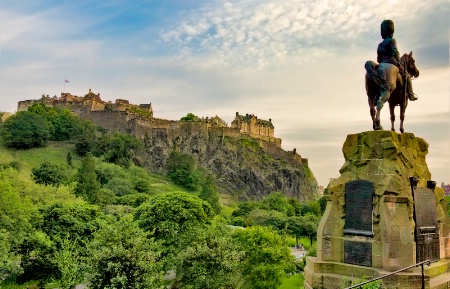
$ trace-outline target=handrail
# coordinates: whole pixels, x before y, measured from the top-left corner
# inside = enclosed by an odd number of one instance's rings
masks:
[[[420,265],[422,268],[422,289],[425,289],[424,280],[424,267],[423,267],[426,262],[429,267],[431,263],[431,261],[430,260],[426,260],[415,264],[396,271],[390,273],[373,279],[345,288],[346,289],[356,288],[358,287],[362,288],[361,286],[372,282],[377,280],[382,279],[409,269],[416,267]]]

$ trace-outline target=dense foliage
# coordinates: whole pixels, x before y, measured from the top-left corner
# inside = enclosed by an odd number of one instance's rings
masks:
[[[174,288],[277,288],[285,276],[294,269],[294,260],[286,244],[286,236],[301,237],[315,237],[312,228],[321,212],[319,203],[302,204],[277,192],[259,201],[239,202],[235,208],[222,206],[215,178],[206,170],[198,166],[191,155],[173,152],[167,164],[168,176],[150,174],[138,165],[135,153],[141,146],[140,141],[128,135],[109,133],[73,116],[65,110],[37,105],[24,112],[17,113],[1,124],[0,135],[2,141],[9,149],[0,148],[0,288],[5,284],[19,284],[25,282],[43,287],[53,281],[52,286],[67,289],[81,283],[93,288],[166,288],[170,285]],[[177,272],[174,278],[165,280],[164,276],[171,271]],[[17,139],[11,136],[16,130],[23,130]],[[42,136],[36,137],[32,132],[46,132]],[[37,145],[31,141],[44,140]],[[33,148],[47,145],[47,148]]]
[[[0,128],[0,134],[3,143],[6,147],[18,149],[26,149],[45,146],[50,138],[51,127],[44,117],[38,114],[28,111],[23,111],[15,114],[10,117],[4,122]]]

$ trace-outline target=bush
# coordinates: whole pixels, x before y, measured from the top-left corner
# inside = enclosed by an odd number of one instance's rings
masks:
[[[0,128],[0,135],[3,140],[3,142],[6,147],[18,149],[28,149],[36,147],[44,147],[50,138],[51,126],[43,116],[27,111],[21,111],[10,117],[4,122]]]
[[[174,183],[187,189],[188,190],[193,191],[198,189],[200,184],[200,174],[197,170],[195,161],[193,156],[173,151],[170,155],[168,159],[167,165],[168,169],[168,176]]]
[[[39,184],[52,185],[58,186],[62,184],[67,180],[67,176],[65,168],[48,162],[43,162],[40,167],[32,169],[32,177],[35,182]]]

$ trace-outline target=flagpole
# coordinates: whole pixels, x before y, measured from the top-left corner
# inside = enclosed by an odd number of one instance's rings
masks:
[[[65,88],[66,78],[64,81],[64,86],[63,93],[65,93]]]

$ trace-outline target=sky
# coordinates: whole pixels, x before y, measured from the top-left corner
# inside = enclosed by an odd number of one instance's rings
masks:
[[[449,5],[447,0],[377,0],[367,1],[345,0],[174,0],[122,1],[0,0],[0,111],[16,112],[17,101],[40,98],[42,94],[59,96],[63,91],[82,96],[91,89],[104,100],[127,99],[133,104],[152,103],[155,117],[176,120],[190,112],[201,117],[218,115],[230,125],[236,114],[253,114],[262,119],[271,119],[275,127],[275,136],[282,139],[282,149],[295,150],[307,160],[320,185],[326,186],[331,178],[339,177],[339,170],[344,163],[342,147],[347,135],[371,130],[372,126],[364,83],[364,64],[366,60],[376,60],[376,49],[380,39],[380,23],[386,18],[395,22],[395,37],[401,54],[412,51],[421,75],[412,83],[419,100],[409,103],[405,119],[405,130],[429,142],[429,152],[426,158],[433,179],[438,185],[450,183],[450,130]],[[382,124],[386,130],[390,127],[388,107],[381,111]],[[399,108],[395,111],[399,120]]]

